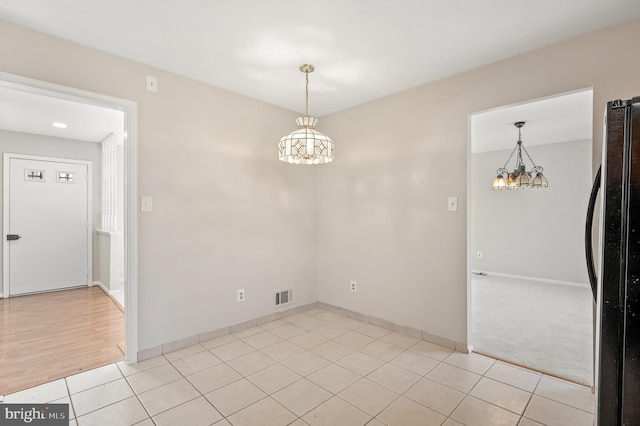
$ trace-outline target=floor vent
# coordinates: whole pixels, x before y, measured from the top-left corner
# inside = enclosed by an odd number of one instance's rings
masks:
[[[277,307],[293,303],[293,290],[284,290],[286,291],[281,291],[276,293],[275,296],[275,307]]]

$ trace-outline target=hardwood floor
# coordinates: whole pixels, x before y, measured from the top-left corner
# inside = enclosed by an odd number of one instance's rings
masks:
[[[91,287],[0,299],[0,396],[124,359],[124,355],[119,346],[124,348],[124,315],[115,302],[98,287]]]

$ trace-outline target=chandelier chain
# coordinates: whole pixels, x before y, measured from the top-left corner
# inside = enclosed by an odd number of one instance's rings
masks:
[[[525,146],[523,145],[522,144],[522,148],[526,154],[529,160],[531,161],[533,168],[537,168],[537,167],[534,161],[528,152]]]
[[[309,73],[307,72],[305,72],[305,95],[306,99],[305,104],[305,115],[308,116],[308,104],[309,94],[308,90],[309,80]]]
[[[516,146],[512,151],[510,155],[506,161],[503,167],[503,169],[507,169],[506,168],[509,162],[512,158],[514,154],[518,148],[517,144]]]

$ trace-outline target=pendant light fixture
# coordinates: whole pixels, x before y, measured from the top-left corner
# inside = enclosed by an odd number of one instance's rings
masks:
[[[314,66],[309,64],[304,64],[299,67],[301,72],[305,73],[306,91],[305,116],[300,116],[295,119],[298,129],[282,138],[278,145],[278,149],[279,159],[284,162],[295,164],[322,164],[331,162],[334,158],[334,145],[332,140],[327,136],[314,129],[319,120],[315,117],[308,115],[308,93],[309,73],[314,72]]]
[[[511,153],[504,165],[497,170],[497,177],[493,180],[492,190],[535,188],[548,187],[548,180],[543,174],[543,168],[536,165],[524,145],[521,139],[521,128],[525,125],[525,121],[520,121],[513,124],[518,128],[518,140],[516,146]],[[509,172],[506,168],[514,154],[516,154],[516,164],[513,172]],[[523,150],[532,164],[531,170],[527,172],[522,156]]]

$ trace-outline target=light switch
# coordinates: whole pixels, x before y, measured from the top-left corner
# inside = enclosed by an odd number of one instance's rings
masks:
[[[448,200],[448,211],[453,212],[457,212],[458,210],[458,201],[457,197],[449,197]]]
[[[142,197],[141,198],[140,211],[143,212],[152,212],[153,206],[152,201],[152,197],[148,196],[144,196]]]
[[[156,77],[155,76],[147,75],[146,78],[146,87],[147,91],[154,92],[158,92],[158,82]]]

